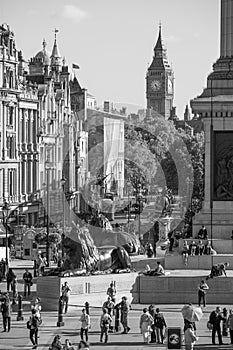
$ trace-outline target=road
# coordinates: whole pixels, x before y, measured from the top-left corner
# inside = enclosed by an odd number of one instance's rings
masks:
[[[139,319],[142,311],[143,305],[132,305],[132,310],[130,311],[129,324],[131,328],[129,334],[123,335],[119,333],[110,334],[109,339],[109,343],[104,345],[99,343],[99,321],[101,310],[99,307],[90,307],[91,325],[89,340],[91,345],[90,349],[100,350],[104,347],[106,350],[125,349],[144,349],[151,348],[160,350],[167,349],[167,345],[151,344],[145,346],[142,342],[142,337],[139,333]],[[73,306],[64,317],[65,326],[61,327],[57,327],[57,314],[53,312],[48,313],[43,311],[42,315],[43,321],[40,331],[39,345],[38,349],[48,350],[49,347],[55,334],[60,334],[63,342],[67,337],[71,340],[73,344],[77,345],[79,341],[79,330],[80,324],[79,319],[81,312],[81,306],[77,307]],[[17,313],[14,312],[12,316],[12,329],[10,333],[0,333],[0,350],[13,350],[28,349],[32,347],[28,335],[28,331],[26,328],[26,322],[30,316],[30,312],[24,312],[24,321],[16,321]],[[197,333],[199,339],[195,348],[200,350],[205,349],[229,349],[233,347],[232,345],[214,346],[211,345],[211,332],[207,330],[206,325],[210,313],[215,307],[215,305],[210,305],[206,307],[202,320],[197,325]],[[158,305],[164,314],[168,327],[183,327],[183,322],[180,310],[182,305]],[[223,337],[224,343],[229,343],[229,338]],[[227,309],[231,306],[226,305]]]

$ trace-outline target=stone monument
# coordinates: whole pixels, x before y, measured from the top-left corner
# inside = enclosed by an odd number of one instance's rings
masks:
[[[213,70],[207,79],[207,88],[205,88],[201,95],[191,101],[192,113],[202,119],[204,124],[205,138],[205,195],[203,207],[200,213],[196,214],[193,220],[193,234],[195,236],[203,223],[207,228],[207,230],[212,232],[212,238],[230,239],[232,234],[233,226],[233,0],[221,0],[221,18],[220,51],[220,57],[213,65]]]

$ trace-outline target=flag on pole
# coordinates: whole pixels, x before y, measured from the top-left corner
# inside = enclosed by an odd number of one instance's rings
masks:
[[[72,68],[75,69],[80,69],[80,67],[76,64],[72,64]]]

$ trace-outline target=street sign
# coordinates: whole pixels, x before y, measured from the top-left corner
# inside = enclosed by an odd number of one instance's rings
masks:
[[[181,349],[181,328],[175,327],[169,327],[168,330],[168,349]]]

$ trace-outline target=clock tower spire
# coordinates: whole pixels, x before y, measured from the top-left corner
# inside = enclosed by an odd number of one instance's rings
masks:
[[[152,109],[156,111],[160,114],[166,119],[170,119],[170,114],[173,106],[174,90],[174,74],[172,69],[168,62],[166,50],[163,44],[162,37],[162,33],[161,22],[159,26],[159,31],[158,38],[156,44],[154,48],[154,54],[152,62],[147,71],[146,78],[146,89],[147,109]]]

